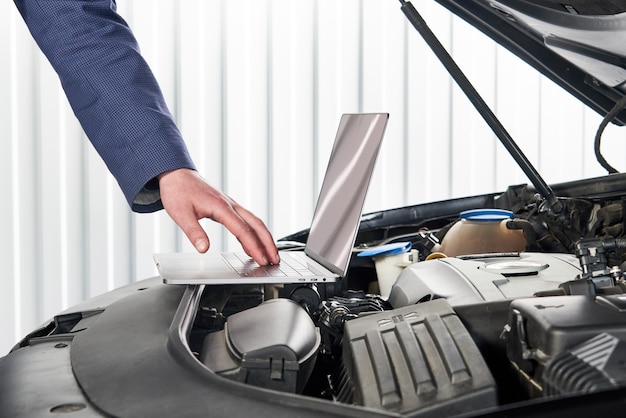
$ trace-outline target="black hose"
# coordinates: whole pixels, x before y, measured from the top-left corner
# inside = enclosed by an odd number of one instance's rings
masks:
[[[609,174],[614,174],[619,172],[609,164],[603,156],[600,149],[601,139],[602,134],[608,123],[612,121],[626,106],[626,96],[624,96],[619,100],[617,101],[612,109],[607,114],[603,119],[599,126],[595,136],[594,145],[594,150],[597,160],[602,167],[607,170]]]

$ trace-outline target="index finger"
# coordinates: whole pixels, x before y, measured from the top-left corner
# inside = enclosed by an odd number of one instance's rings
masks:
[[[237,238],[245,252],[256,261],[259,265],[266,265],[270,263],[276,264],[280,262],[277,249],[271,234],[263,222],[249,211],[233,202],[226,210],[214,213],[213,219],[222,224]]]
[[[246,209],[238,205],[234,208],[241,217],[252,229],[257,239],[256,240],[260,245],[267,257],[268,263],[277,264],[281,261],[280,260],[275,242],[272,235],[262,220]],[[240,239],[240,241],[245,250],[245,245]]]

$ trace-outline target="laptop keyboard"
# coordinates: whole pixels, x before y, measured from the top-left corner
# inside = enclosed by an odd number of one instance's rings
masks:
[[[306,277],[309,276],[322,276],[325,274],[312,266],[308,265],[307,261],[303,259],[307,256],[302,252],[281,252],[280,256],[281,260],[280,264],[274,265],[261,266],[244,253],[233,253],[223,254],[224,259],[236,272],[242,276],[255,277],[275,277],[298,276]]]

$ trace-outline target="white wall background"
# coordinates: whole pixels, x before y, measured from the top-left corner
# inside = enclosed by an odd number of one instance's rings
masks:
[[[307,228],[340,113],[386,111],[392,115],[365,210],[369,211],[498,190],[527,180],[405,19],[396,0],[183,0],[118,0],[118,10],[134,30],[144,54],[156,74],[202,175],[267,221],[276,238]],[[118,187],[86,139],[67,104],[54,72],[37,48],[11,1],[0,1],[0,138],[3,150],[0,155],[0,356],[25,334],[56,313],[93,295],[157,274],[151,258],[155,251],[193,250],[165,213],[138,215],[130,212]],[[423,1],[414,3],[548,183],[604,174],[594,159],[592,140],[601,118],[476,31],[435,4]],[[612,165],[626,170],[624,131],[612,126],[607,129],[603,148]],[[206,223],[214,251],[238,247],[218,224]]]

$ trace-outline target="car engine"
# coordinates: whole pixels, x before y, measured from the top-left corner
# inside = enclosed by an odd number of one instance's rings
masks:
[[[232,289],[217,306],[205,305],[194,330],[197,342],[190,341],[203,364],[226,379],[388,413],[424,417],[464,415],[494,411],[503,406],[605,391],[622,387],[626,381],[626,303],[624,218],[626,201],[623,197],[624,175],[614,175],[549,187],[504,129],[410,3],[401,1],[404,13],[534,185],[511,186],[504,193],[426,204],[363,216],[347,276],[335,284]],[[307,230],[285,238],[282,246],[297,251],[307,239]]]
[[[626,241],[623,237],[624,199],[561,197],[559,213],[542,208],[531,187],[521,185],[497,195],[482,197],[483,207],[476,208],[476,199],[437,205],[433,216],[389,222],[364,216],[348,276],[337,284],[268,286],[236,286],[220,292],[206,288],[188,342],[200,361],[208,368],[226,379],[266,388],[394,413],[418,416],[447,416],[551,396],[593,392],[619,387],[626,382],[624,369],[626,328],[626,286],[622,274]],[[281,246],[299,251],[297,243],[307,241],[305,231],[285,238]],[[402,250],[368,256],[361,255],[385,246]],[[461,208],[455,217],[447,212]]]

